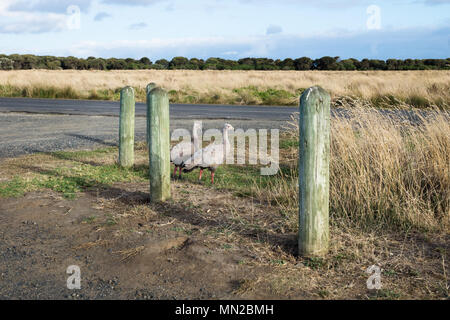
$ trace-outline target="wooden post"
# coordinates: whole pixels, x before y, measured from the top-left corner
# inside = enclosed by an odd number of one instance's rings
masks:
[[[120,109],[119,132],[119,165],[123,167],[132,167],[134,164],[134,148],[135,126],[135,98],[134,89],[128,86],[122,89],[120,95]]]
[[[147,107],[149,114],[149,125],[148,129],[149,141],[149,163],[150,185],[150,197],[152,202],[164,201],[170,198],[170,137],[169,114],[169,100],[167,92],[160,88],[155,88],[148,93],[147,98]]]
[[[149,110],[147,107],[146,114],[146,121],[147,125],[146,136],[147,147],[149,144]],[[148,95],[152,89],[156,88],[157,86],[154,82],[150,83],[146,86],[146,96],[148,96]]]
[[[329,242],[329,172],[330,150],[330,109],[331,99],[329,94],[323,89],[319,87],[313,87],[306,90],[300,98],[300,111],[299,126],[300,130],[299,157],[299,254],[305,256],[322,256],[328,252]]]

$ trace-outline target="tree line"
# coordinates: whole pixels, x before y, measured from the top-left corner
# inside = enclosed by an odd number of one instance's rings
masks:
[[[140,70],[144,69],[175,70],[179,69],[186,70],[430,70],[450,70],[450,58],[444,59],[389,59],[385,60],[371,59],[344,59],[327,56],[317,59],[305,57],[294,59],[288,58],[283,60],[279,59],[275,60],[267,58],[245,58],[237,60],[232,60],[217,58],[202,59],[181,57],[175,57],[170,60],[162,59],[152,62],[147,56],[138,60],[130,58],[125,59],[88,57],[87,59],[72,57],[37,56],[28,54],[22,55],[17,54],[7,55],[0,54],[0,70],[48,69],[53,70],[69,69],[78,70]]]

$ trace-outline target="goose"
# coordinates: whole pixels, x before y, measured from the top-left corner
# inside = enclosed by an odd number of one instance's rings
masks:
[[[193,137],[191,142],[182,142],[176,145],[171,149],[170,156],[170,162],[174,164],[175,167],[173,176],[176,177],[177,171],[179,168],[179,178],[181,178],[181,169],[182,163],[193,155],[195,151],[199,150],[199,146],[195,147],[195,143],[202,140],[198,140],[201,135],[201,122],[195,120],[193,127]]]
[[[223,130],[223,140],[221,144],[217,144],[213,143],[202,149],[197,151],[189,158],[185,160],[182,164],[183,172],[189,172],[197,168],[200,168],[199,179],[201,182],[202,174],[204,169],[208,169],[211,173],[211,183],[214,184],[214,177],[217,167],[221,165],[225,162],[226,156],[230,151],[231,147],[229,139],[229,131],[234,130],[233,126],[229,124],[225,124]]]

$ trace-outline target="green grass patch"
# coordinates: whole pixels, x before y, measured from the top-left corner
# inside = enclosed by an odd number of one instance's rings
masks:
[[[252,195],[251,188],[255,183],[265,186],[271,178],[267,176],[260,176],[260,168],[257,166],[223,165],[216,170],[216,174],[214,186],[216,188],[234,191],[236,196],[248,196]],[[198,183],[199,170],[197,169],[192,172],[183,174],[183,179],[193,183]],[[205,169],[202,178],[202,183],[207,186],[212,186],[210,176],[210,172]]]
[[[95,150],[88,150],[78,151],[74,152],[60,151],[49,153],[52,156],[59,159],[66,160],[76,161],[87,160],[94,160],[103,157],[112,153],[116,152],[117,148],[115,147],[109,147],[107,148],[103,148]]]
[[[387,289],[380,289],[375,292],[375,294],[370,297],[373,300],[381,299],[382,300],[396,300],[401,298],[401,294],[395,291]]]
[[[311,258],[307,258],[303,263],[305,266],[315,270],[322,268],[325,264],[325,262],[322,258],[318,258],[315,257]]]
[[[299,140],[297,139],[280,139],[279,144],[279,148],[282,149],[286,149],[297,148],[299,145]]]
[[[70,87],[59,88],[51,86],[33,87],[20,87],[8,85],[0,85],[0,96],[5,97],[16,97],[35,98],[58,99],[79,99],[84,97],[76,91]]]
[[[305,89],[299,89],[294,93],[286,91],[287,90],[269,88],[265,89],[261,89],[254,86],[249,86],[247,87],[234,89],[232,92],[238,95],[240,99],[249,104],[277,105],[298,105],[298,98]]]
[[[5,197],[3,198],[12,197],[18,197],[23,195],[26,191],[27,186],[27,182],[19,177],[15,177],[13,180],[5,182],[1,182],[0,185],[0,197]]]
[[[132,168],[122,168],[116,164],[102,165],[97,164],[91,161],[96,158],[112,152],[116,152],[116,148],[109,148],[93,151],[63,152],[48,153],[57,159],[68,160],[64,164],[52,169],[43,169],[36,167],[28,169],[34,173],[34,178],[25,179],[18,176],[11,180],[0,183],[0,197],[17,197],[22,195],[28,191],[43,189],[48,189],[62,193],[65,198],[74,199],[77,193],[93,187],[107,187],[117,182],[135,182],[145,181],[148,176],[148,166],[135,166]],[[91,159],[87,162],[85,159]]]

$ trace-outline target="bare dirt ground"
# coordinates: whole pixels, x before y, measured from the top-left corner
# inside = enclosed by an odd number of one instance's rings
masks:
[[[448,283],[444,257],[449,248],[449,236],[430,236],[413,233],[402,235],[383,233],[370,233],[332,227],[332,246],[329,257],[322,259],[310,259],[298,257],[296,251],[296,234],[282,231],[282,213],[275,207],[246,198],[237,197],[227,191],[216,190],[199,184],[176,181],[172,184],[173,199],[165,204],[149,204],[148,199],[148,185],[144,183],[115,184],[111,187],[97,188],[79,194],[75,200],[66,200],[53,191],[28,192],[23,198],[0,199],[0,299],[319,299],[323,298],[332,299],[440,299],[448,297]],[[366,282],[369,275],[364,272],[372,264],[379,264],[383,270],[382,279],[383,289],[375,292],[367,289]],[[77,264],[81,270],[81,290],[68,290],[66,267]]]
[[[83,194],[75,201],[65,200],[53,192],[28,194],[24,199],[2,200],[0,204],[1,246],[2,255],[0,261],[1,279],[0,298],[37,299],[63,299],[68,298],[97,299],[107,298],[130,299],[182,299],[235,298],[234,290],[238,289],[241,281],[250,277],[256,271],[250,266],[246,266],[242,262],[253,257],[239,247],[228,246],[226,242],[215,240],[214,234],[205,234],[205,227],[212,230],[221,228],[222,223],[213,219],[222,213],[211,202],[220,203],[228,200],[226,194],[205,195],[202,200],[206,206],[210,207],[205,215],[200,215],[191,209],[174,204],[144,208],[148,199],[143,186],[121,185],[109,190]],[[66,268],[70,265],[77,265],[81,268],[82,280],[82,289],[76,292],[66,289]],[[256,298],[275,297],[268,294],[248,296]],[[132,209],[136,214],[127,213],[126,208]],[[194,193],[205,191],[194,188]]]

